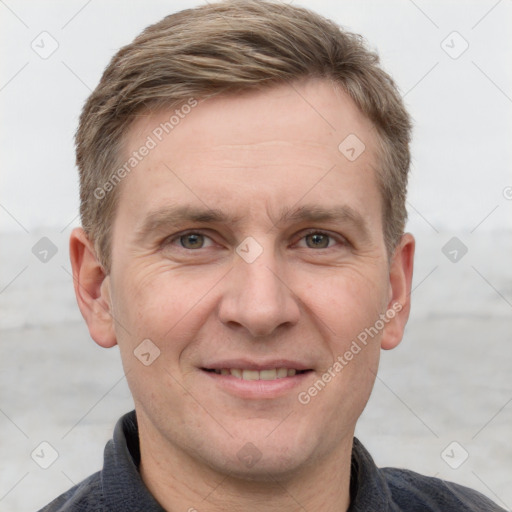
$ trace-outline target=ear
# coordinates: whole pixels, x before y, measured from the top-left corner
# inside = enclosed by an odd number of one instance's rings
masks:
[[[114,328],[114,319],[112,315],[112,310],[110,288],[110,279],[99,262],[93,245],[82,228],[74,228],[70,236],[70,257],[72,268],[75,293],[80,310],[87,324],[91,336],[96,343],[105,348],[109,348],[117,344]]]
[[[386,324],[381,341],[381,348],[387,350],[395,348],[402,339],[406,324],[408,320],[410,311],[410,299],[413,270],[415,243],[414,237],[410,234],[406,233],[402,237],[400,242],[395,250],[391,261],[389,273],[389,281],[390,285],[389,298],[387,313],[388,318],[393,318]]]

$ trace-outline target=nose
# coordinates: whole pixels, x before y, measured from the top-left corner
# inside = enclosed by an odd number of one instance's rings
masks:
[[[298,299],[287,282],[281,266],[277,265],[274,256],[267,256],[263,253],[255,262],[248,263],[240,258],[236,261],[235,266],[229,274],[219,308],[219,317],[224,324],[232,329],[244,329],[253,337],[258,338],[271,336],[279,330],[296,324],[299,319],[300,311]]]

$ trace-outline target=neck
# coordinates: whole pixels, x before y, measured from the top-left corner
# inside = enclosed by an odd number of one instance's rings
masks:
[[[153,431],[149,432],[142,422],[139,426],[141,457],[140,474],[147,488],[164,509],[171,510],[214,512],[229,510],[235,512],[260,512],[263,502],[266,511],[284,512],[300,510],[321,510],[327,512],[346,511],[350,503],[350,475],[352,444],[351,435],[326,457],[309,464],[286,475],[269,475],[265,481],[254,481],[233,476],[226,472],[217,471],[180,449],[159,438],[157,433]]]

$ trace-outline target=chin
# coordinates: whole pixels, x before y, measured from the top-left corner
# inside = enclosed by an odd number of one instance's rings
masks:
[[[262,458],[252,465],[240,461],[236,456],[235,460],[231,458],[220,468],[217,466],[212,469],[230,476],[231,478],[245,482],[257,482],[266,483],[278,481],[282,482],[292,478],[306,466],[306,460],[298,460],[303,458],[301,457],[286,458],[274,456],[270,458]]]
[[[284,481],[296,475],[306,468],[311,469],[312,460],[316,458],[314,454],[317,449],[305,440],[301,442],[291,434],[288,439],[278,438],[271,442],[263,436],[254,443],[245,439],[229,443],[224,452],[219,452],[219,444],[213,452],[203,453],[203,460],[215,471],[242,481],[248,481],[261,482]]]

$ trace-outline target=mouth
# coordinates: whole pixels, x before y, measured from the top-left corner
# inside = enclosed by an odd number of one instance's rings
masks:
[[[231,368],[202,368],[203,371],[216,374],[217,375],[232,376],[238,379],[249,381],[255,381],[259,380],[266,381],[270,381],[292,377],[306,373],[311,372],[311,369],[301,369],[281,367],[279,368],[271,368],[259,370],[255,369]]]
[[[314,370],[296,361],[278,360],[264,363],[244,360],[225,360],[221,362],[216,362],[200,368],[201,372],[207,379],[207,387],[212,386],[232,396],[246,400],[267,400],[293,396],[293,390],[304,386],[308,381]]]

